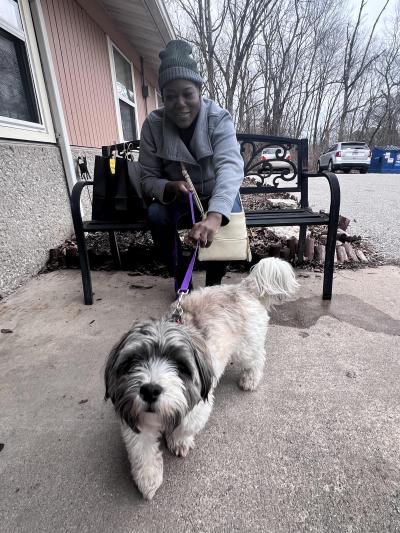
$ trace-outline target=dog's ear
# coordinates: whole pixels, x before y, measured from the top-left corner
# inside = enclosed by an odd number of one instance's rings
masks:
[[[118,359],[122,348],[124,347],[127,337],[131,334],[132,329],[122,336],[122,337],[112,349],[108,356],[104,375],[105,381],[105,400],[110,398],[121,418],[135,433],[140,433],[131,412],[132,402],[128,397],[124,402],[119,402],[118,385],[118,377],[123,369],[124,364],[118,364]],[[130,364],[129,359],[128,362]]]
[[[192,337],[191,340],[193,348],[194,358],[200,379],[201,387],[201,392],[200,390],[201,397],[204,401],[208,399],[208,395],[213,384],[214,373],[211,364],[210,356],[207,349],[205,342],[201,339],[196,339]]]
[[[118,342],[112,349],[107,358],[104,376],[105,382],[105,395],[104,399],[106,400],[110,397],[114,404],[114,401],[116,375],[115,370],[115,366],[119,356],[120,351],[124,344],[126,339],[130,333],[130,331],[125,334],[122,337]]]

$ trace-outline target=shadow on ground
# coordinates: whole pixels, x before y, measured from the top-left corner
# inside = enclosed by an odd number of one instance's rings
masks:
[[[390,335],[400,336],[400,320],[395,320],[388,314],[383,312],[359,298],[351,295],[338,294],[333,297],[332,301],[324,301],[318,296],[296,299],[298,300],[283,303],[271,310],[271,320],[270,324],[299,328],[309,328],[315,325],[319,318],[323,316],[329,316],[356,327],[361,328],[367,331],[383,333]]]

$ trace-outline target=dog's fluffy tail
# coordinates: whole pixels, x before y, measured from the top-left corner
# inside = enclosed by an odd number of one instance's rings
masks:
[[[292,267],[289,263],[277,258],[265,258],[252,267],[249,275],[247,279],[255,281],[257,293],[257,296],[266,300],[267,306],[271,298],[275,297],[292,296],[295,292],[299,285],[296,280],[294,271]]]

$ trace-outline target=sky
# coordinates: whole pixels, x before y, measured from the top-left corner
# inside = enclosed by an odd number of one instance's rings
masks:
[[[365,6],[364,11],[368,16],[368,20],[371,21],[371,25],[375,20],[381,10],[385,4],[385,0],[368,0],[366,7]],[[390,17],[394,13],[397,0],[390,0],[388,5],[385,10],[379,22],[379,26],[384,26],[384,19]],[[359,7],[359,1],[353,1],[353,5]],[[355,9],[354,16],[357,12]]]

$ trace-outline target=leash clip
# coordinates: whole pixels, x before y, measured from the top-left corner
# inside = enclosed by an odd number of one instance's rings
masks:
[[[177,293],[178,297],[176,305],[174,310],[172,314],[172,318],[175,322],[179,324],[183,324],[183,309],[181,304],[183,297],[189,293],[189,289],[179,289]]]

